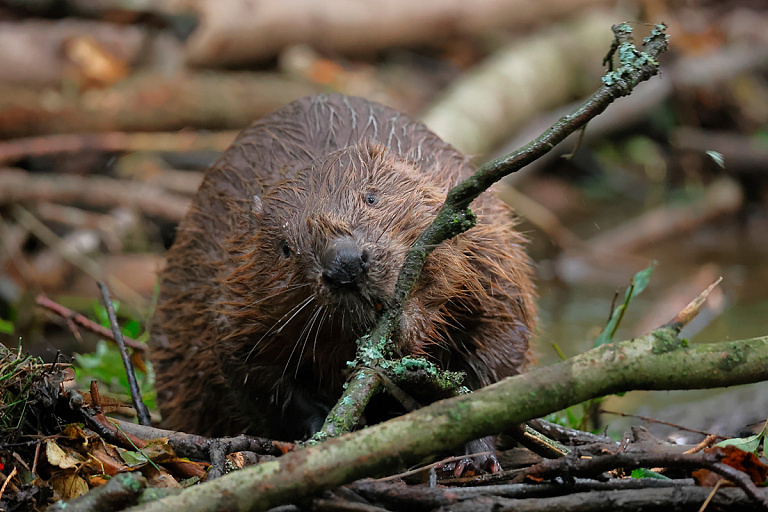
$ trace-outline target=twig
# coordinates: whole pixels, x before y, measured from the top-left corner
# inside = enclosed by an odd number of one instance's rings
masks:
[[[725,454],[700,452],[695,454],[620,453],[584,459],[568,458],[543,461],[522,472],[516,476],[513,482],[521,482],[530,477],[536,481],[558,477],[568,481],[577,476],[586,477],[597,477],[607,471],[622,468],[627,470],[645,467],[673,467],[694,470],[705,468],[724,477],[743,489],[745,493],[768,510],[768,501],[758,490],[747,474],[720,462]]]
[[[635,86],[658,73],[658,58],[667,49],[666,25],[658,25],[644,41],[641,53],[630,43],[631,29],[627,24],[612,26],[619,50],[621,67],[605,75],[603,79],[604,85],[574,112],[563,117],[536,140],[511,154],[484,164],[471,176],[450,190],[434,221],[424,230],[409,250],[399,274],[390,307],[370,334],[358,341],[358,361],[370,359],[370,352],[383,349],[383,358],[389,348],[381,341],[390,340],[400,322],[404,305],[419,277],[423,266],[430,253],[442,242],[466,231],[474,226],[476,218],[469,208],[470,203],[484,191],[502,178],[516,171],[550,151],[557,144],[603,111],[617,98],[630,94]],[[355,403],[355,408],[360,409],[360,405],[349,399],[346,390],[334,409],[334,416],[351,414],[351,404]]]
[[[94,407],[79,409],[85,423],[101,437],[128,450],[139,450],[145,447],[148,442],[120,429],[115,421],[106,417],[98,405],[99,395],[98,388],[95,381],[92,381],[90,389]],[[203,478],[206,474],[199,466],[191,462],[179,461],[162,464],[177,472],[186,478],[194,477]]]
[[[120,430],[143,440],[150,440],[160,438],[167,438],[169,444],[180,457],[203,459],[209,455],[211,443],[224,440],[232,451],[250,451],[260,455],[269,455],[278,456],[283,455],[295,449],[295,444],[289,442],[279,441],[258,437],[242,435],[217,439],[202,436],[141,425],[120,420],[114,420]]]
[[[113,303],[106,285],[99,281],[98,283],[107,312],[114,337],[119,348],[126,371],[129,387],[136,412],[140,424],[151,426],[151,419],[148,409],[142,400],[141,393],[130,358],[128,354],[116,316]]]
[[[636,51],[628,41],[632,30],[626,25],[614,25],[613,30],[620,45],[627,50],[621,52],[622,66],[604,77],[604,85],[574,112],[562,118],[539,138],[513,153],[484,164],[469,178],[459,184],[450,191],[436,218],[419,237],[407,254],[403,267],[399,276],[394,296],[395,307],[375,329],[372,338],[389,338],[399,321],[402,307],[416,282],[427,257],[438,244],[473,227],[473,215],[468,208],[471,202],[481,193],[505,176],[518,170],[548,152],[568,135],[583,127],[588,121],[601,113],[614,101],[620,97],[628,95],[636,85],[658,74],[658,58],[667,48],[666,26],[662,24],[657,26],[643,43],[643,52]]]
[[[0,487],[0,497],[1,499],[7,486],[10,482],[12,478],[16,475],[17,471],[15,465],[11,470],[10,474],[6,477],[4,482],[3,483],[2,487]]]
[[[352,430],[363,412],[371,397],[382,389],[383,385],[381,374],[364,369],[357,372],[348,383],[344,395],[351,399],[343,403],[341,399],[328,414],[324,424],[320,431],[325,435],[333,437]]]
[[[648,423],[654,423],[669,426],[681,430],[696,433],[705,436],[709,436],[713,434],[672,423],[644,416],[608,410],[600,408],[599,413],[604,414],[610,414],[623,417],[639,419]],[[722,436],[717,436],[718,438],[725,439],[728,437]]]
[[[12,210],[15,220],[31,232],[44,243],[57,251],[61,257],[97,281],[103,280],[104,276],[103,269],[96,261],[84,254],[73,250],[68,251],[60,250],[63,240],[30,212],[18,204],[14,204]],[[116,278],[112,277],[111,282],[116,289],[119,296],[129,300],[138,306],[142,306],[147,302],[144,298],[129,286]],[[2,176],[0,171],[0,181]]]
[[[679,332],[686,325],[696,317],[701,310],[707,298],[714,288],[724,279],[720,276],[716,281],[692,301],[670,321],[667,325],[674,328]]]
[[[701,506],[698,512],[704,512],[714,496],[719,489],[722,485],[725,480],[718,480],[712,488],[711,492],[707,498]]]
[[[36,304],[47,309],[63,318],[68,322],[81,327],[105,339],[116,342],[113,333],[109,330],[84,316],[61,305],[53,301],[46,296],[42,294],[37,296],[35,300]],[[125,345],[136,351],[143,352],[147,351],[147,346],[140,342],[129,337],[123,337]]]
[[[147,480],[138,472],[118,473],[106,483],[77,498],[66,502],[60,501],[48,508],[48,512],[86,512],[112,510],[121,510],[138,502],[141,493],[147,485]]]

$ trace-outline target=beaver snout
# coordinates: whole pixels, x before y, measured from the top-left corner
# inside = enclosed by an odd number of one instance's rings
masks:
[[[360,280],[366,273],[369,267],[369,255],[367,251],[359,246],[352,238],[346,236],[337,238],[331,241],[321,255],[322,273],[322,279],[326,286],[333,291],[359,291]]]

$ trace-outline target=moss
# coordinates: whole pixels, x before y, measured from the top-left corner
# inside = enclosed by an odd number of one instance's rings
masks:
[[[674,351],[688,346],[686,342],[678,338],[674,330],[667,328],[664,329],[658,329],[652,333],[654,340],[652,352],[657,355]]]
[[[748,356],[744,348],[734,348],[728,353],[724,353],[718,365],[718,368],[726,372],[730,372],[745,362]]]
[[[395,376],[402,379],[407,378],[407,375],[414,372],[421,371],[432,377],[440,389],[452,391],[457,394],[462,394],[462,385],[465,375],[463,372],[455,372],[442,370],[433,363],[421,357],[406,356],[399,360],[394,362],[391,369]]]

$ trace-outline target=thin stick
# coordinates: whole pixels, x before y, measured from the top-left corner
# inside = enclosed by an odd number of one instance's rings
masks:
[[[104,303],[107,311],[115,341],[117,342],[126,371],[130,390],[135,410],[140,424],[142,425],[151,426],[151,421],[149,412],[141,397],[141,393],[135,375],[132,364],[128,355],[124,341],[118,325],[114,308],[108,289],[104,283],[98,282]]]
[[[96,323],[84,316],[59,304],[40,293],[35,300],[36,304],[47,309],[65,319],[67,322],[83,328],[105,339],[116,342],[113,332]],[[146,345],[134,339],[127,337],[123,337],[125,345],[136,351],[145,352],[147,349]]]
[[[17,471],[16,467],[14,466],[11,471],[9,475],[6,478],[1,488],[0,489],[0,499],[4,493],[7,486],[10,482],[12,478],[16,475]]]

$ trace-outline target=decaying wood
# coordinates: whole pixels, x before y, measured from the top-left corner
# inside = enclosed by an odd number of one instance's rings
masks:
[[[109,152],[156,151],[170,151],[174,152],[206,150],[222,151],[228,147],[237,135],[238,131],[225,131],[221,132],[135,133],[116,132],[102,133],[62,134],[0,141],[0,163],[11,163],[26,156],[40,156],[61,153],[75,153],[91,151]]]
[[[318,92],[318,87],[309,83],[287,80],[278,75],[267,73],[187,73],[168,77],[155,74],[135,74],[107,89],[89,90],[79,96],[51,90],[40,92],[0,83],[0,139],[35,135],[101,131],[168,131],[186,128],[229,129],[240,129],[278,107],[304,96]]]
[[[681,205],[663,205],[626,222],[616,228],[603,231],[585,243],[594,256],[607,256],[613,254],[630,253],[673,236],[680,236],[722,215],[735,213],[741,206],[743,201],[742,191],[737,183],[729,179],[721,179],[712,183],[701,197],[687,204]]]
[[[117,292],[121,299],[128,301],[140,310],[145,310],[147,306],[146,300],[129,285],[113,276],[106,276],[100,264],[90,257],[79,245],[85,240],[94,238],[96,235],[88,230],[80,230],[61,238],[31,213],[18,204],[14,204],[12,208],[14,219],[49,247],[53,251],[44,255],[52,259],[51,265],[57,270],[62,270],[61,262],[66,261],[90,276],[97,281],[107,279]],[[41,267],[38,262],[37,267]]]
[[[479,0],[469,3],[458,0],[426,0],[415,3],[409,0],[389,0],[384,4],[369,0],[340,0],[332,2],[321,0],[226,0],[212,3],[202,0],[186,0],[177,4],[198,14],[202,22],[188,41],[187,58],[190,64],[200,66],[222,66],[242,64],[273,56],[285,47],[301,43],[308,44],[322,50],[357,54],[389,47],[432,43],[459,34],[483,34],[495,27],[512,27],[528,29],[531,25],[610,2],[602,0],[541,0],[533,3],[523,0]]]
[[[123,25],[69,18],[58,20],[29,19],[29,20],[0,22],[0,82],[7,84],[17,84],[40,87],[46,85],[60,86],[64,80],[76,80],[80,77],[77,64],[67,52],[67,44],[79,39],[87,40],[101,47],[116,59],[128,66],[135,64],[138,60],[147,43],[147,30],[139,26]]]
[[[439,101],[423,114],[422,121],[437,134],[466,154],[483,155],[500,143],[514,130],[541,112],[562,104],[574,96],[582,96],[585,92],[583,82],[576,78],[589,70],[594,80],[602,74],[600,63],[612,36],[603,29],[615,21],[614,17],[602,11],[596,11],[533,35],[500,50],[453,83]]]
[[[183,217],[190,203],[189,198],[166,192],[147,184],[116,180],[100,176],[84,177],[72,175],[35,174],[16,169],[0,168],[0,204],[5,205],[33,201],[85,204],[97,208],[111,208],[117,206],[136,209],[150,215],[177,222]]]

